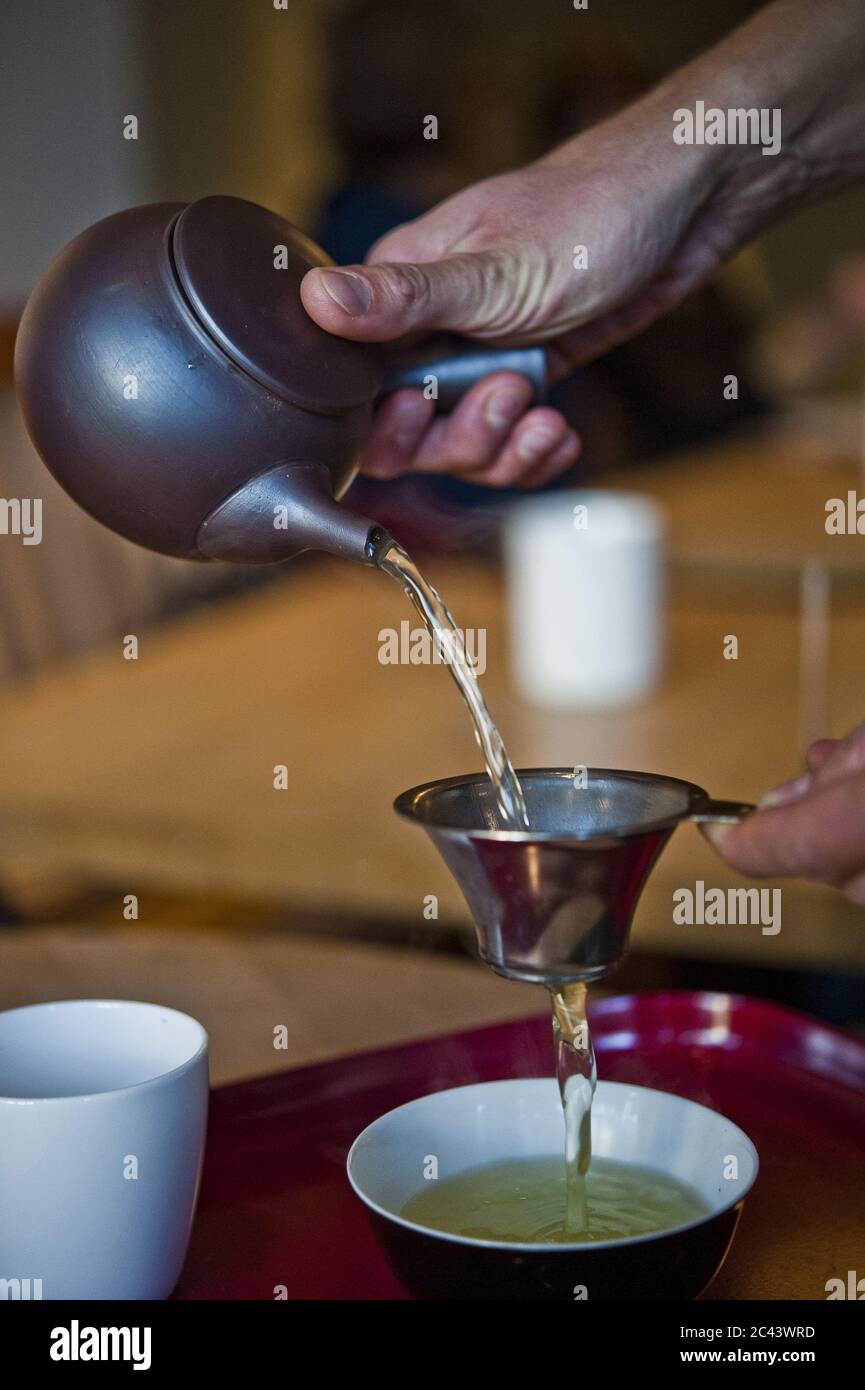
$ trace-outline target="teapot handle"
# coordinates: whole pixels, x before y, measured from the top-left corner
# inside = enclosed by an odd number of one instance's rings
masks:
[[[496,371],[513,371],[525,376],[534,388],[534,404],[540,404],[545,398],[548,383],[546,353],[541,346],[516,348],[498,347],[451,335],[436,335],[412,349],[402,351],[389,360],[381,397],[404,387],[423,389],[430,384],[429,379],[434,376],[437,384],[437,408],[442,413],[450,411],[471,387]]]

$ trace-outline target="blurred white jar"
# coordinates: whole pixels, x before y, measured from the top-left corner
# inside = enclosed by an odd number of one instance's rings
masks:
[[[655,501],[636,492],[587,490],[548,493],[516,504],[506,519],[504,540],[508,588],[511,664],[517,686],[524,698],[539,705],[568,708],[632,703],[652,693],[663,670],[665,644],[664,518]]]

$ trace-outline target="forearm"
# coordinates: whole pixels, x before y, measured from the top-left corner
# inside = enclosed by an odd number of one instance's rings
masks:
[[[781,141],[778,155],[763,155],[761,148],[743,144],[706,147],[718,174],[745,183],[752,179],[768,186],[779,214],[796,204],[822,197],[865,174],[865,5],[862,0],[832,0],[818,7],[811,0],[776,0],[725,39],[672,76],[651,95],[657,106],[694,106],[698,100],[723,110],[749,108],[779,112]]]
[[[678,70],[636,102],[589,133],[596,145],[608,145],[618,162],[628,146],[637,153],[632,176],[637,197],[643,180],[660,179],[677,186],[691,217],[713,202],[729,203],[730,241],[724,248],[726,255],[787,211],[824,196],[865,175],[865,0],[831,0],[819,7],[810,0],[776,0],[720,42]],[[743,139],[731,120],[736,113],[762,112],[779,133],[777,152],[764,154],[762,143]],[[548,155],[541,163],[575,168],[578,178],[587,136],[577,136]],[[721,138],[705,127],[713,112],[724,113]],[[676,130],[691,115],[695,123],[694,137]]]

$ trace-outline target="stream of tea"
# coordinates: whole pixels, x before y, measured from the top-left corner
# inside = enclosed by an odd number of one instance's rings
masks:
[[[489,713],[476,676],[466,653],[464,640],[448,608],[434,587],[427,582],[405,550],[392,540],[377,561],[379,567],[398,581],[427,628],[438,652],[446,663],[469,709],[476,739],[482,752],[505,829],[527,830],[529,823],[523,792],[501,736]]]
[[[523,791],[501,736],[488,711],[475,673],[467,656],[463,637],[444,601],[399,544],[392,541],[377,559],[378,566],[398,581],[424,623],[442,659],[446,662],[469,710],[494,791],[504,829],[521,830],[530,828]],[[586,1016],[586,985],[580,982],[562,984],[550,983],[557,1077],[565,1120],[566,1203],[563,1218],[565,1235],[573,1237],[589,1231],[587,1177],[591,1156],[591,1107],[597,1079],[595,1059]]]
[[[591,1109],[597,1081],[596,1061],[586,1014],[587,986],[580,981],[564,984],[550,984],[557,1077],[565,1121],[566,1200],[564,1218],[565,1233],[573,1237],[589,1231],[590,1223],[587,1192],[587,1176],[591,1159]]]

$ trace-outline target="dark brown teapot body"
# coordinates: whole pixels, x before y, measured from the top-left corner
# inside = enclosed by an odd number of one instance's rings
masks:
[[[314,546],[369,561],[373,524],[336,504],[353,478],[376,398],[386,385],[387,365],[381,348],[330,336],[310,319],[300,302],[300,282],[310,267],[330,262],[299,230],[269,211],[239,199],[213,196],[189,205],[164,203],[129,209],[98,222],[71,242],[53,263],[27,304],[16,345],[16,381],[24,418],[38,452],[66,491],[94,517],[129,539],[154,550],[186,558],[269,562]],[[473,345],[439,362],[449,402],[485,373],[506,366],[525,371],[539,383],[544,371],[540,349],[498,353]],[[415,360],[410,367],[390,368],[389,386],[418,383],[436,365]]]

